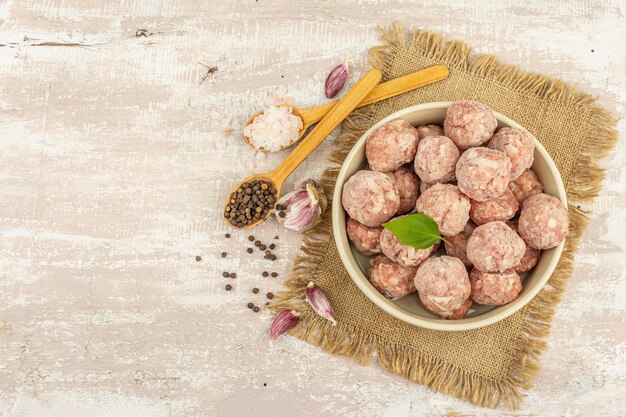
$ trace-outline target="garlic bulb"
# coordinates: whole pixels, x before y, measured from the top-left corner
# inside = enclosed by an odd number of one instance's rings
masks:
[[[293,230],[299,232],[303,232],[312,228],[318,223],[327,206],[327,200],[323,188],[310,178],[301,182],[295,186],[293,191],[281,197],[277,203],[275,210],[276,217],[279,223],[289,230]]]

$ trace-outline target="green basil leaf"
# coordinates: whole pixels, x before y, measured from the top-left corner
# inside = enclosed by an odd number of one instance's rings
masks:
[[[410,246],[421,249],[425,249],[430,247],[440,240],[444,240],[440,234],[437,223],[430,217],[424,214],[410,214],[410,215],[382,224],[382,226],[389,230],[403,243]]]

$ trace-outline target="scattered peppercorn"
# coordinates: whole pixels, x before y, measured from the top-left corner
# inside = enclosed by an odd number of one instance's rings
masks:
[[[278,258],[274,255],[272,253],[269,257],[269,259],[272,259],[270,260],[274,261]]]
[[[271,251],[269,250],[265,250],[265,255],[271,255]]]
[[[271,276],[273,277],[277,277],[278,275],[278,273],[274,272],[272,272]]]
[[[286,215],[287,214],[283,211],[278,211],[278,216],[282,218],[284,218]]]
[[[267,246],[265,244],[261,244],[259,247],[260,250],[264,250],[263,251],[267,249]]]
[[[262,274],[263,277],[266,277],[270,274],[266,271],[264,271]]]
[[[200,256],[196,256],[195,259],[197,261],[201,261],[201,257]]]
[[[223,258],[227,256],[227,252],[222,252],[221,255],[222,259]]]
[[[229,274],[230,278],[234,278],[233,279],[237,277],[236,273],[233,272]]]
[[[255,240],[254,235],[253,237],[252,235],[248,237],[249,242],[250,241],[254,241]]]
[[[272,292],[268,292],[266,295],[268,299],[272,299],[274,298],[274,294]]]
[[[267,386],[267,383],[263,383],[263,386]]]
[[[253,249],[252,248],[248,248],[247,251],[247,252],[251,254],[252,252],[253,254]]]
[[[259,292],[259,289],[255,287],[255,288],[252,289],[252,291],[255,295],[256,294]]]
[[[268,306],[271,304],[268,302],[266,302],[265,305]]]
[[[247,306],[250,310],[251,309],[254,307],[254,304],[250,302],[250,303],[247,304]]]
[[[229,273],[225,271],[222,275],[223,275],[223,277],[227,278],[229,277]]]
[[[226,290],[229,291],[233,288],[232,287],[230,284],[227,284],[225,287]]]
[[[270,243],[269,249],[273,250],[274,249],[276,248],[276,245],[272,243],[271,245]]]
[[[253,180],[251,181],[242,183],[235,191],[231,193],[223,213],[224,218],[232,225],[238,228],[242,228],[246,226],[255,224],[266,218],[270,213],[276,199],[277,189],[271,181],[259,180]],[[254,242],[254,237],[250,235],[249,240]]]
[[[260,240],[256,240],[254,243],[256,247],[259,247],[261,245],[261,241]]]
[[[253,311],[256,312],[254,313],[259,312],[259,310],[260,310],[258,306],[255,306],[253,309]]]
[[[225,236],[225,238],[229,238],[232,236],[228,233],[226,233]]]

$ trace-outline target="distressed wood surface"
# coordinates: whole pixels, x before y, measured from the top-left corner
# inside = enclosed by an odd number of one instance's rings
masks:
[[[329,69],[344,60],[354,61],[353,80],[366,69],[368,47],[376,43],[375,26],[397,20],[466,40],[478,52],[496,54],[502,61],[578,84],[617,116],[625,113],[625,6],[623,1],[516,1],[488,2],[369,0],[302,2],[289,0],[221,1],[0,0],[0,412],[4,416],[152,416],[339,415],[344,416],[503,415],[502,411],[474,407],[382,371],[375,363],[365,367],[291,338],[268,344],[269,312],[247,310],[248,301],[264,306],[266,292],[278,290],[296,255],[300,236],[279,230],[274,220],[253,231],[256,237],[278,244],[275,263],[245,252],[248,234],[236,233],[227,241],[220,211],[224,196],[239,178],[274,167],[287,154],[258,155],[238,138],[247,117],[275,97],[289,95],[299,106],[323,105],[323,81]],[[594,212],[571,281],[556,314],[537,382],[519,415],[623,416],[626,409],[625,244],[625,149],[623,140],[604,163],[608,175],[599,199],[585,207]],[[331,135],[290,178],[318,177],[334,141]],[[262,278],[263,270],[279,272],[278,278]],[[223,279],[222,271],[237,272],[237,279]]]

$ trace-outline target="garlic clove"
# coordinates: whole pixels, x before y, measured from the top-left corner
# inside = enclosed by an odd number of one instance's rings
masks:
[[[293,191],[280,198],[276,205],[275,212],[277,220],[285,228],[299,232],[303,232],[316,226],[327,207],[327,200],[323,188],[310,178],[299,183],[295,186]]]
[[[325,94],[327,98],[334,98],[344,85],[348,78],[349,74],[348,66],[344,63],[335,67],[329,74],[326,80],[325,85]]]
[[[337,324],[334,318],[334,311],[328,299],[324,293],[321,288],[312,281],[308,283],[306,290],[306,300],[317,314],[331,322],[333,326]]]
[[[293,310],[283,310],[276,316],[271,326],[270,333],[270,339],[275,340],[282,335],[289,331],[299,323],[300,319],[300,315],[297,311]]]

